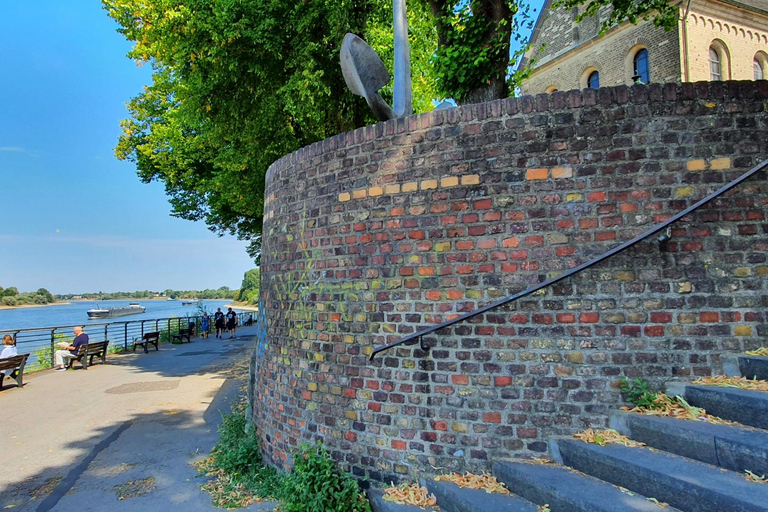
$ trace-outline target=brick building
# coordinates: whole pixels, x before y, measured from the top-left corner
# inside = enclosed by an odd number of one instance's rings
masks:
[[[592,88],[631,84],[636,77],[644,82],[673,83],[724,80],[759,80],[768,77],[768,0],[694,0],[680,3],[679,21],[674,30],[667,32],[648,21],[641,21],[636,25],[627,22],[614,26],[601,37],[598,32],[609,12],[606,7],[595,16],[576,24],[579,10],[551,9],[554,0],[547,0],[532,35],[532,48],[523,62],[524,66],[535,57],[533,74],[521,86],[523,94],[549,93],[559,90]]]

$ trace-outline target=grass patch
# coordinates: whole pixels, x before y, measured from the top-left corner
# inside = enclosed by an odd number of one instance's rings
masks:
[[[302,445],[294,455],[294,467],[289,473],[279,473],[273,468],[263,464],[260,452],[261,439],[254,428],[248,428],[242,403],[229,415],[225,415],[218,430],[219,440],[209,457],[193,464],[199,472],[211,479],[200,487],[210,494],[215,506],[230,509],[247,507],[254,503],[267,500],[281,501],[280,512],[370,512],[370,507],[354,478],[339,470],[326,450],[320,445]]]

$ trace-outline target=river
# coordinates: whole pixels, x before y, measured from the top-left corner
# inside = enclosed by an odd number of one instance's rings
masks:
[[[134,321],[176,317],[196,316],[200,314],[197,305],[182,306],[182,301],[154,300],[143,301],[134,299],[128,300],[94,301],[75,301],[69,304],[54,305],[0,310],[0,332],[18,329],[81,325],[86,326],[90,323],[99,323],[119,321]],[[132,302],[137,302],[146,307],[146,313],[114,318],[89,321],[86,311],[98,306],[108,308],[126,306]],[[232,302],[228,300],[203,300],[203,307],[211,314],[221,307],[223,312],[227,312],[225,306]]]

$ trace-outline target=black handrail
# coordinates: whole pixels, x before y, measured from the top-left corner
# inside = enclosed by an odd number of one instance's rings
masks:
[[[442,323],[407,336],[389,344],[376,348],[371,354],[368,360],[372,360],[377,354],[403,344],[419,342],[423,350],[429,350],[430,346],[423,341],[422,337],[433,332],[466,320],[529,295],[589,268],[635,245],[641,241],[663,230],[667,229],[670,225],[733,188],[768,166],[768,160],[765,160],[747,172],[711,194],[662,223],[655,226],[649,230],[631,240],[620,245],[596,258],[571,269],[553,278],[547,280],[533,287],[495,302],[471,312]],[[668,240],[668,235],[660,237],[660,241]]]

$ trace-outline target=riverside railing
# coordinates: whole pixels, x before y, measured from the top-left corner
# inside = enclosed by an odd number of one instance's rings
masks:
[[[109,341],[109,353],[130,349],[134,340],[140,339],[146,332],[160,332],[160,342],[167,342],[182,329],[187,329],[190,323],[195,323],[195,333],[200,333],[202,316],[187,316],[157,319],[129,320],[96,323],[91,321],[87,323],[62,326],[57,326],[0,330],[0,339],[7,334],[13,337],[19,354],[30,353],[26,372],[52,367],[54,354],[60,342],[70,342],[74,339],[73,329],[77,326],[83,327],[91,342]],[[244,325],[249,316],[256,313],[242,312],[238,314],[238,325]],[[214,330],[213,317],[209,316],[209,332]]]

